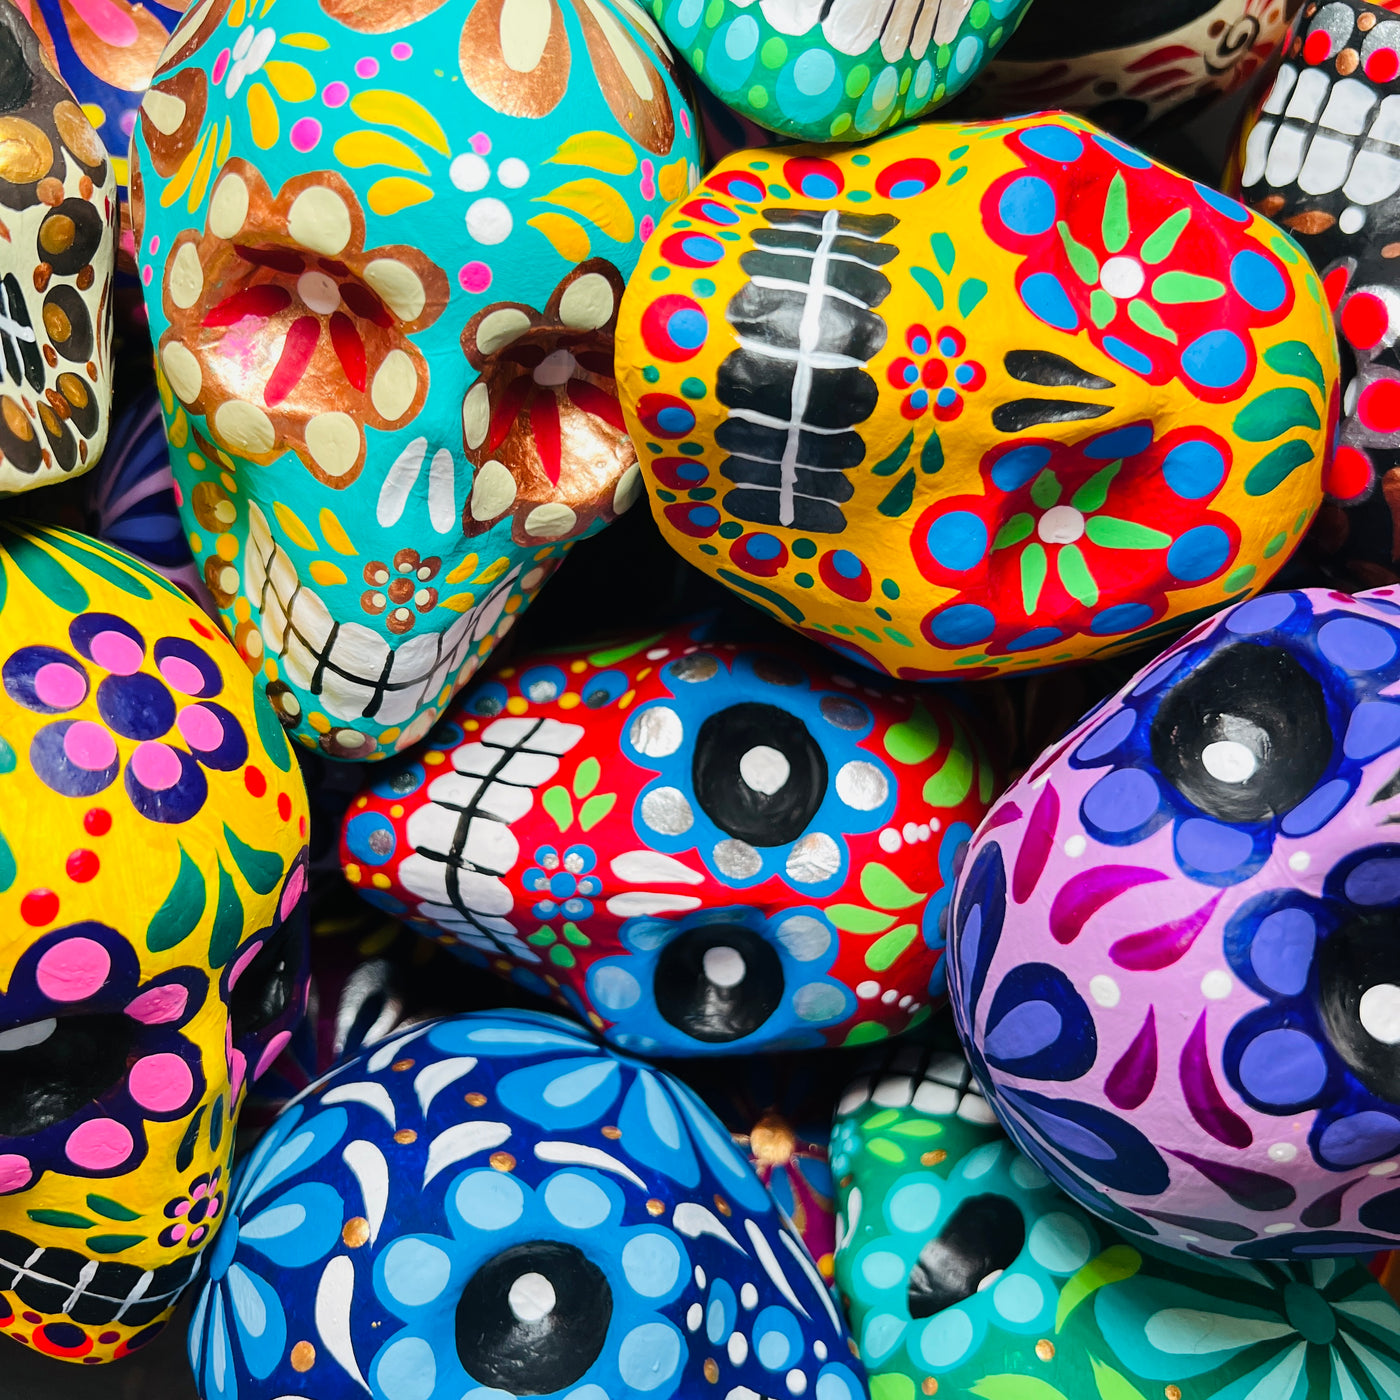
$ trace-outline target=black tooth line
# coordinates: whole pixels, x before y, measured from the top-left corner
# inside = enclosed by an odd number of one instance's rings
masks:
[[[1047,424],[1096,419],[1110,412],[1111,406],[1064,400],[1054,400],[1026,398],[997,405],[992,414],[993,427],[999,432],[1009,434],[1021,432],[1031,427]]]
[[[1114,382],[1094,374],[1064,357],[1050,352],[1037,350],[1012,350],[1005,355],[1004,364],[1011,377],[1019,381],[1043,387],[1074,388],[1085,390],[1108,390],[1116,387]]]

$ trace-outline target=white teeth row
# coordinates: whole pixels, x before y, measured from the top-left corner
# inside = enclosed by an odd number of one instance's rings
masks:
[[[888,1070],[874,1076],[864,1076],[853,1082],[841,1099],[836,1111],[838,1117],[847,1116],[868,1103],[887,1108],[911,1107],[917,1111],[940,1116],[955,1115],[969,1122],[985,1125],[995,1121],[994,1113],[981,1093],[964,1056],[953,1052],[934,1052],[924,1064],[922,1052],[916,1047],[906,1047],[898,1052]]]
[[[1400,95],[1390,95],[1378,102],[1376,92],[1365,83],[1348,77],[1334,83],[1318,67],[1299,71],[1286,63],[1281,69],[1247,145],[1242,183],[1247,190],[1262,181],[1277,190],[1295,183],[1305,195],[1318,196],[1341,191],[1354,206],[1369,207],[1391,198],[1400,188]]]
[[[280,659],[287,678],[296,686],[318,696],[327,711],[339,721],[371,719],[385,726],[405,724],[451,680],[481,639],[495,628],[519,571],[518,567],[503,577],[483,600],[461,614],[444,632],[422,631],[395,645],[361,623],[336,623],[322,598],[301,581],[289,556],[273,539],[266,519],[257,504],[250,504],[244,588],[257,617],[266,649]]]
[[[922,59],[931,44],[944,45],[952,42],[974,0],[782,0],[761,0],[760,8],[770,24],[781,33],[794,36],[805,35],[820,22],[823,35],[836,50],[849,56],[861,55],[878,40],[884,60],[893,64],[907,52],[916,60]],[[746,6],[752,0],[741,0]]]

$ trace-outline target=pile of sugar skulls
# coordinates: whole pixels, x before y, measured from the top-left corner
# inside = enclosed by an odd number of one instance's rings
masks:
[[[431,0],[198,0],[191,6],[0,0],[0,1331],[36,1353],[87,1366],[138,1353],[184,1304],[193,1387],[204,1400],[919,1400],[1377,1400],[1400,1393],[1400,1125],[1400,210],[1400,2],[1247,0]],[[1210,168],[1186,121],[1233,95],[1246,114],[1227,171]]]

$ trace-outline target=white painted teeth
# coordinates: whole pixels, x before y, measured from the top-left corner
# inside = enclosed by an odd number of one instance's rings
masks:
[[[1265,115],[1282,115],[1287,101],[1297,80],[1298,72],[1292,65],[1285,64],[1280,67],[1277,77],[1263,106],[1262,111]]]
[[[1367,125],[1377,104],[1376,93],[1368,85],[1349,78],[1336,83],[1319,122],[1324,129],[1352,136],[1360,136],[1367,132]]]
[[[1285,117],[1304,124],[1310,124],[1317,121],[1330,87],[1330,80],[1320,68],[1308,67],[1299,74],[1291,99],[1284,113]]]
[[[867,1103],[886,1108],[911,1107],[918,1111],[939,1116],[955,1115],[969,1122],[988,1124],[994,1121],[994,1115],[981,1092],[964,1057],[956,1052],[930,1052],[925,1063],[918,1047],[902,1047],[892,1058],[884,1071],[855,1081],[847,1090],[836,1109],[837,1117],[849,1115]]]

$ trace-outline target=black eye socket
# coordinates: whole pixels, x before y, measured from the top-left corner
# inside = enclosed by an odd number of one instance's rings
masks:
[[[1320,941],[1316,960],[1319,1007],[1330,1043],[1362,1084],[1379,1097],[1392,1103],[1400,1099],[1400,933],[1393,915],[1375,914],[1354,919]]]
[[[456,1310],[456,1343],[464,1369],[477,1382],[518,1396],[547,1394],[569,1387],[587,1372],[603,1348],[612,1313],[612,1295],[605,1275],[575,1246],[547,1239],[513,1246],[487,1261],[467,1283]]]
[[[1207,814],[1228,822],[1263,822],[1294,807],[1313,790],[1330,761],[1334,743],[1321,684],[1284,649],[1237,643],[1218,653],[1172,689],[1159,708],[1151,729],[1151,755],[1162,774],[1187,800]]]
[[[299,928],[289,919],[264,946],[244,970],[230,996],[230,1019],[235,1043],[243,1037],[266,1028],[282,1016],[296,998],[305,952]]]
[[[774,706],[758,703],[742,703],[709,716],[700,727],[693,759],[693,784],[699,804],[716,825],[733,837],[758,847],[782,846],[799,838],[819,808],[827,788],[828,770],[824,754],[800,719]]]
[[[125,1014],[72,1015],[35,1021],[0,1032],[0,1137],[25,1137],[63,1120],[111,1090],[123,1080],[138,1027]]]
[[[781,962],[773,946],[743,926],[718,924],[692,928],[666,946],[658,959],[654,976],[654,993],[658,1011],[668,1023],[694,1039],[708,1043],[723,1043],[746,1037],[764,1024],[780,1004],[785,986]]]
[[[910,1316],[916,1320],[927,1318],[973,1295],[984,1283],[1014,1263],[1025,1243],[1025,1224],[1020,1210],[1009,1198],[993,1193],[968,1198],[957,1207],[938,1235],[923,1247],[909,1278],[908,1297]]]

